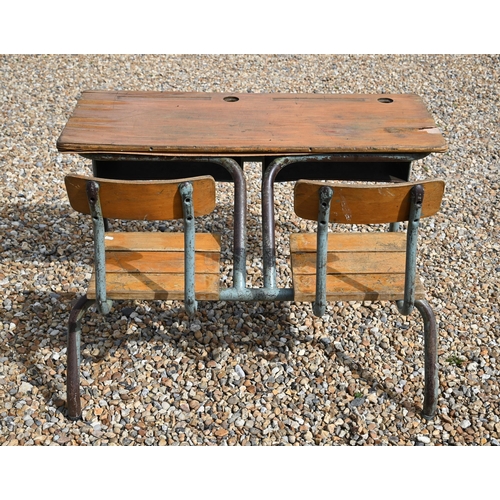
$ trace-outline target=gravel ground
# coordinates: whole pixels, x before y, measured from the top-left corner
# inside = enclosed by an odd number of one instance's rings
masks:
[[[499,56],[394,56],[0,56],[1,156],[0,261],[0,445],[424,445],[498,446],[500,439],[499,374],[499,207]],[[418,267],[427,284],[429,301],[436,313],[440,330],[440,392],[436,419],[428,423],[420,417],[423,381],[422,324],[418,313],[402,318],[392,303],[331,303],[323,320],[314,317],[309,303],[201,303],[196,320],[188,322],[180,302],[119,302],[105,319],[90,311],[85,319],[82,370],[83,420],[73,423],[65,417],[66,328],[72,301],[85,290],[92,263],[91,227],[88,220],[70,210],[62,180],[67,173],[90,173],[90,161],[56,152],[56,141],[82,90],[90,89],[261,92],[376,93],[415,93],[421,95],[449,143],[449,152],[430,156],[414,164],[413,179],[444,177],[447,187],[441,213],[422,222]],[[290,286],[288,234],[311,227],[292,215],[290,182],[277,186],[276,198],[283,208],[276,219],[280,286]],[[248,284],[260,285],[260,176],[257,164],[246,164],[249,189]],[[218,209],[201,224],[223,233],[226,248],[230,249],[232,186],[218,183]],[[231,254],[224,254],[222,278],[231,281]]]

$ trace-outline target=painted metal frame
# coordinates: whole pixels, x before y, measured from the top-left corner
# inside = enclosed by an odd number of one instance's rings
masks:
[[[202,157],[152,157],[124,155],[83,155],[92,159],[96,176],[96,161],[133,160],[206,162],[220,165],[230,173],[234,186],[233,286],[220,291],[219,299],[223,301],[292,301],[294,297],[294,288],[279,288],[276,284],[276,265],[274,199],[274,185],[277,174],[286,166],[309,162],[362,161],[373,162],[375,170],[377,162],[399,161],[408,163],[425,155],[383,154],[341,154],[290,156],[275,158],[264,170],[262,180],[262,224],[263,236],[262,257],[264,286],[259,288],[246,287],[246,233],[247,199],[246,182],[241,165],[234,158]],[[93,223],[96,266],[96,301],[81,297],[71,310],[68,333],[68,417],[76,420],[81,414],[79,387],[81,321],[87,309],[95,303],[101,313],[108,314],[112,303],[106,299],[104,237],[107,225],[100,208],[98,183],[90,182],[87,188]],[[402,314],[409,314],[415,305],[424,319],[425,361],[425,376],[424,417],[431,419],[436,411],[438,389],[437,366],[437,335],[436,322],[432,310],[426,301],[414,301],[416,242],[423,192],[420,185],[412,193],[412,210],[409,224],[407,246],[407,277],[404,300],[398,302],[398,308]],[[185,303],[186,311],[190,317],[194,315],[197,307],[194,284],[194,219],[191,199],[192,185],[188,182],[179,185],[183,202],[185,249]],[[316,299],[313,304],[313,313],[318,316],[324,315],[326,307],[326,262],[329,212],[333,190],[329,188],[321,191],[320,197],[317,242],[318,246]],[[390,224],[389,230],[398,231],[399,223]],[[333,169],[331,179],[335,179],[335,173]],[[306,170],[303,178],[307,178]]]

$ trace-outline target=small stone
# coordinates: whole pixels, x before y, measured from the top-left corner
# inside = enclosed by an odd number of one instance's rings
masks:
[[[26,393],[31,391],[33,387],[30,383],[26,382],[22,382],[19,387],[19,389],[18,389],[20,393]]]
[[[465,429],[471,426],[471,422],[468,420],[467,419],[463,420],[460,424],[460,426],[464,429]]]
[[[431,441],[429,437],[421,435],[419,435],[418,437],[417,435],[417,440],[422,443],[427,444],[429,444]]]
[[[228,430],[221,428],[214,432],[215,436],[216,436],[220,438],[226,437],[228,434]]]

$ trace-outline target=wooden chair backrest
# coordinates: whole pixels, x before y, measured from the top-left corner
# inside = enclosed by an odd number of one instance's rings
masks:
[[[215,180],[210,176],[203,176],[192,178],[163,181],[130,181],[105,179],[74,175],[69,175],[64,178],[70,203],[73,209],[84,214],[90,214],[89,204],[87,194],[87,182],[92,181],[99,183],[99,196],[103,217],[128,220],[170,220],[183,218],[182,201],[178,186],[183,182],[189,181],[193,186],[194,217],[210,214],[215,209]]]
[[[295,213],[300,217],[310,220],[318,220],[319,198],[319,190],[322,186],[329,185],[333,190],[329,222],[351,224],[378,224],[394,222],[400,222],[408,220],[410,204],[410,193],[413,186],[420,184],[424,188],[424,193],[421,217],[433,216],[439,210],[444,190],[444,182],[440,180],[433,180],[392,184],[358,185],[299,180],[295,187],[294,205]]]

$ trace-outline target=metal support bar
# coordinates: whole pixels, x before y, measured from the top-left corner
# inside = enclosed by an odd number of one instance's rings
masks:
[[[402,315],[407,315],[411,313],[413,309],[415,298],[416,261],[417,255],[417,243],[419,222],[420,218],[424,194],[424,188],[420,184],[413,187],[410,194],[411,198],[408,222],[406,254],[404,301],[398,300],[397,304],[399,311]]]
[[[399,230],[399,226],[400,226],[399,222],[393,222],[395,223],[390,223],[389,228],[389,232],[398,232]]]
[[[240,301],[244,302],[259,301],[257,302],[266,301],[294,301],[294,290],[291,288],[243,288],[238,289],[234,288],[221,289],[219,299],[223,301]]]
[[[197,302],[195,298],[195,223],[192,197],[193,187],[190,182],[185,182],[178,185],[182,200],[184,227],[184,275],[185,297],[185,306],[187,314],[191,318],[195,315],[197,308]]]
[[[224,167],[232,175],[234,186],[234,229],[233,252],[233,286],[237,289],[244,289],[246,285],[246,242],[247,196],[246,180],[242,170],[237,162],[231,158],[196,158],[197,161],[209,161],[213,163],[217,163]]]
[[[128,161],[132,162],[136,161],[167,162],[200,162],[218,164],[228,171],[232,178],[234,185],[234,208],[233,277],[234,287],[238,288],[245,288],[246,284],[246,228],[247,206],[247,196],[246,181],[242,169],[236,160],[232,158],[204,157],[171,157],[139,155],[101,154],[82,154],[83,157],[92,158],[94,175],[97,175],[97,161]]]
[[[433,418],[435,414],[437,406],[437,400],[439,388],[438,367],[438,341],[436,321],[434,314],[427,301],[423,300],[416,300],[415,307],[419,310],[424,322],[424,337],[425,367],[424,380],[425,378],[423,413],[423,417],[429,420]]]
[[[96,293],[96,304],[100,313],[105,315],[109,313],[112,302],[106,299],[106,281],[105,258],[105,226],[99,196],[99,184],[94,181],[88,181],[86,186],[88,201],[93,223],[94,241],[95,267]]]
[[[333,194],[333,189],[328,186],[322,186],[319,190],[318,224],[317,233],[316,280],[316,296],[312,306],[314,314],[319,317],[324,316],[327,304],[326,297],[326,279],[328,244],[328,226],[330,210],[330,205]]]
[[[262,207],[263,241],[263,268],[264,288],[276,288],[275,224],[274,213],[274,183],[277,175],[286,166],[299,163],[319,163],[323,162],[338,163],[346,162],[353,163],[360,162],[373,163],[375,171],[377,163],[392,162],[410,162],[425,156],[421,154],[406,154],[372,153],[363,154],[351,153],[331,153],[333,154],[288,156],[275,158],[263,172],[262,185]],[[335,179],[335,167],[331,168],[332,175],[328,178]],[[306,171],[301,178],[309,179]],[[372,180],[378,180],[375,174]]]
[[[93,305],[95,301],[88,299],[85,295],[80,297],[71,310],[69,318],[67,344],[67,403],[68,417],[72,420],[78,420],[81,416],[80,387],[80,370],[81,358],[80,354],[81,336],[81,321],[89,307]]]

